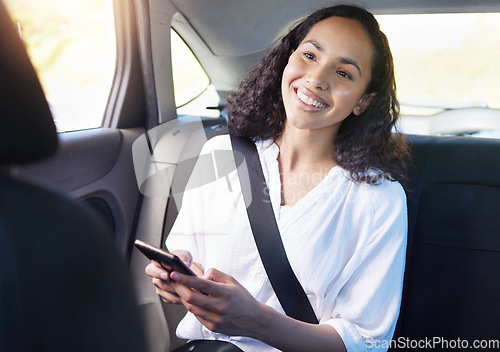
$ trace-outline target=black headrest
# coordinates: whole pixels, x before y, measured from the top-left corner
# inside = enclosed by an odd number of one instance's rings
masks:
[[[0,165],[24,163],[39,160],[50,155],[57,149],[57,134],[50,110],[42,89],[18,32],[0,0]]]

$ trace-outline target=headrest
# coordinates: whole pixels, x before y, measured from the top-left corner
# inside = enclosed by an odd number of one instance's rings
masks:
[[[39,81],[17,30],[9,16],[5,7],[0,0],[0,165],[13,164],[36,161],[51,155],[57,149],[57,132],[49,108]]]

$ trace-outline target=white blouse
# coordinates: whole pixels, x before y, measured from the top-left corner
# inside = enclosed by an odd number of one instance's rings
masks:
[[[293,206],[281,207],[281,188],[278,161],[279,147],[270,141],[256,143],[281,236],[290,264],[308,296],[320,324],[329,324],[339,333],[348,351],[366,351],[369,347],[387,345],[392,337],[399,312],[405,261],[407,226],[406,196],[403,189],[398,182],[383,181],[379,186],[353,182],[345,170],[337,166],[332,168],[325,178]],[[191,252],[195,262],[204,270],[212,267],[233,276],[258,300],[283,313],[282,308],[272,289],[259,256],[250,227],[236,170],[209,183],[199,181],[207,175],[198,163],[190,179],[198,179],[197,186],[184,193],[183,204],[175,224],[166,242],[168,249],[185,249]],[[247,337],[232,337],[210,332],[189,312],[177,327],[177,336],[187,339],[216,339],[230,341],[245,351],[278,351],[264,343]],[[213,137],[203,148],[201,154],[218,155],[213,151],[232,150],[229,135]]]

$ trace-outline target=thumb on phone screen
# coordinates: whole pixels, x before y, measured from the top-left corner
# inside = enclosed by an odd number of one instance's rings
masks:
[[[173,250],[175,251],[171,251],[171,253],[177,255],[182,261],[186,263],[189,268],[192,264],[193,258],[190,252],[186,250]]]

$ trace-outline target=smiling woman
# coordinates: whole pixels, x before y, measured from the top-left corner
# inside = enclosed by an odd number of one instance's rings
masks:
[[[58,0],[35,1],[25,0],[5,0],[6,5],[19,30],[20,35],[24,41],[43,87],[59,132],[92,128],[101,126],[114,74],[116,51],[112,5],[112,0],[76,0],[72,1]]]
[[[273,289],[275,283],[263,267],[261,247],[255,244],[255,228],[249,224],[244,197],[245,190],[239,181],[236,170],[210,184],[186,190],[178,216],[167,238],[166,246],[184,259],[200,277],[167,272],[154,262],[145,267],[159,294],[168,303],[183,305],[189,312],[177,327],[177,336],[190,340],[214,340],[226,348],[229,341],[237,351],[324,351],[365,350],[368,336],[383,340],[392,338],[398,314],[401,294],[407,224],[405,194],[399,182],[404,178],[407,148],[403,140],[391,134],[397,116],[392,59],[386,39],[373,15],[362,8],[346,5],[339,5],[318,10],[297,25],[259,61],[227,101],[228,126],[233,136],[217,136],[205,143],[200,155],[212,155],[232,148],[232,140],[245,136],[256,151],[246,169],[251,176],[261,161],[265,188],[272,218],[276,222],[287,258],[308,299],[316,319],[287,315],[283,297]],[[200,158],[190,179],[196,180],[207,171]],[[278,246],[268,247],[272,257],[278,256]],[[191,351],[192,346],[185,345],[177,351]],[[295,305],[295,298],[288,288],[286,293]]]

